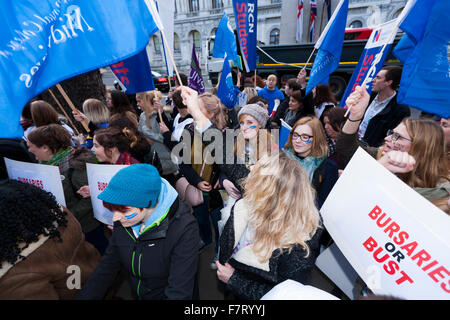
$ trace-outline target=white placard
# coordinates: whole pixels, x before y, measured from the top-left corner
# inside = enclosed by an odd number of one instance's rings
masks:
[[[55,166],[24,162],[4,158],[5,163],[9,178],[34,185],[44,190],[53,194],[59,204],[66,206],[62,183],[62,181],[65,177],[60,174],[59,168]]]
[[[109,210],[104,207],[102,200],[98,199],[98,195],[104,190],[113,176],[124,167],[127,167],[127,165],[110,165],[96,164],[86,163],[87,174],[91,198],[94,215],[95,218],[104,224],[113,225],[112,216],[113,218],[113,213]]]
[[[331,236],[348,261],[374,293],[380,295],[389,295],[405,299],[450,299],[450,217],[416,192],[387,170],[363,150],[359,148],[342,174],[320,210],[326,227]]]

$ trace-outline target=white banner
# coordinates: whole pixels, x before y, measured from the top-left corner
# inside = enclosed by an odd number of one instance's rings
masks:
[[[9,178],[34,185],[44,190],[53,194],[59,204],[66,206],[64,194],[62,185],[62,181],[65,177],[60,174],[59,168],[55,166],[24,162],[4,158]]]
[[[95,218],[104,224],[113,225],[113,214],[110,210],[106,209],[103,205],[103,200],[98,199],[98,195],[106,188],[109,182],[114,175],[123,168],[128,166],[126,165],[107,165],[86,163],[87,174],[92,204],[93,209]]]
[[[416,192],[387,170],[363,150],[359,148],[335,185],[321,209],[325,226],[339,248],[355,270],[375,294],[392,296],[405,299],[450,299],[450,217]]]

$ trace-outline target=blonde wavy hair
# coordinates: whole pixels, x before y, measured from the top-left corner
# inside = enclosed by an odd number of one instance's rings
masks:
[[[106,105],[101,101],[97,99],[91,98],[84,101],[82,106],[83,112],[89,120],[96,124],[101,123],[108,122],[110,117],[110,112]]]
[[[203,106],[207,112],[213,115],[211,121],[216,125],[218,129],[222,130],[226,125],[226,121],[225,112],[223,108],[219,98],[211,93],[206,92],[198,96],[199,100],[202,100]]]
[[[306,242],[312,238],[320,226],[320,216],[314,202],[315,193],[304,170],[298,161],[287,156],[283,151],[276,155],[262,157],[256,164],[248,176],[243,182],[244,192],[243,198],[251,210],[249,221],[249,225],[254,232],[254,240],[253,250],[259,257],[261,262],[265,262],[271,258],[273,252],[278,249],[282,250],[287,248],[290,252],[295,244],[301,245],[306,251],[308,256],[310,251]]]

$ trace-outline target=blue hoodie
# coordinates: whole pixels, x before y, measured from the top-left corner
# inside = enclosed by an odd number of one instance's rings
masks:
[[[158,202],[157,206],[153,212],[150,216],[145,222],[143,230],[150,226],[155,222],[162,218],[166,214],[167,214],[170,208],[175,201],[178,195],[177,191],[169,184],[170,183],[161,177],[162,182],[161,183],[161,190],[158,198]],[[139,223],[131,227],[133,230],[136,237],[139,237],[140,233],[141,224]],[[163,218],[160,222],[164,220]]]

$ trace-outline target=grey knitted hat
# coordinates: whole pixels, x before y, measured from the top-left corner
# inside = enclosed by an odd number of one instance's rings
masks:
[[[266,128],[265,127],[269,118],[268,111],[263,107],[257,104],[248,104],[241,108],[241,109],[238,114],[238,120],[241,115],[246,114],[247,114],[255,118],[262,127],[262,128]]]

